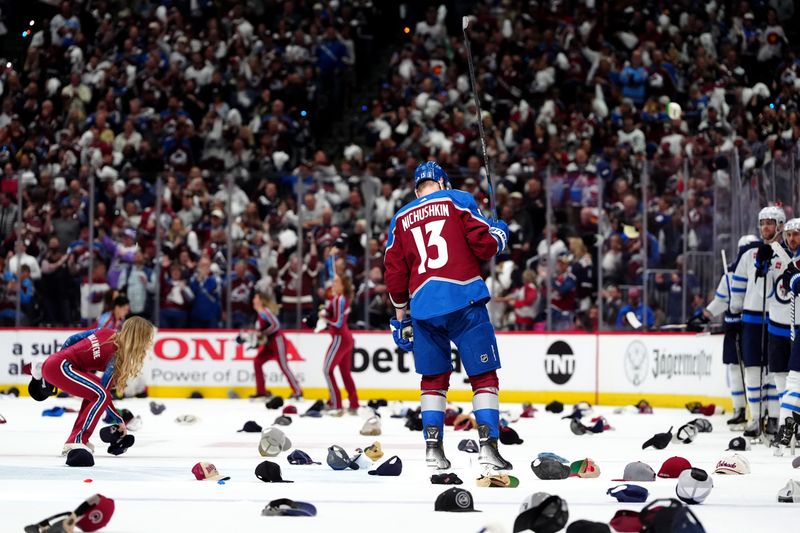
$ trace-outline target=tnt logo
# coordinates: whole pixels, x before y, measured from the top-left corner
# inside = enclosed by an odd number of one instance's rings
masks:
[[[558,385],[562,385],[568,382],[574,373],[576,364],[573,351],[569,344],[560,340],[553,343],[547,350],[544,363],[546,374],[552,382]]]

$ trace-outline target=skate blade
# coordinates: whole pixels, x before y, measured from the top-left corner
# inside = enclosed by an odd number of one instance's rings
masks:
[[[746,429],[746,424],[729,424],[728,427],[730,431],[737,432],[742,432]]]

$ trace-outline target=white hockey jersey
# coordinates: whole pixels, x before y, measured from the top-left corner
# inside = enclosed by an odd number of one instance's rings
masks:
[[[730,273],[721,275],[713,300],[705,307],[714,317],[724,313],[723,319],[725,326],[741,322],[741,314],[730,313],[730,296],[729,289],[733,284],[733,274]]]
[[[742,313],[742,323],[762,325],[762,312],[765,278],[761,277],[757,278],[755,265],[758,248],[754,247],[744,252],[739,259],[734,273],[732,277],[730,311],[735,314]],[[769,300],[772,287],[767,279],[767,298]],[[767,309],[767,320],[770,314]]]
[[[787,290],[786,291],[780,278],[785,271],[788,265],[775,254],[771,261],[767,277],[767,286],[771,288],[771,292],[768,301],[768,305],[769,321],[768,330],[770,334],[783,337],[790,337],[791,311],[791,300]],[[790,257],[793,255],[797,258],[799,250],[792,254],[791,250],[784,247]],[[800,324],[800,316],[796,313],[794,321],[796,325]]]

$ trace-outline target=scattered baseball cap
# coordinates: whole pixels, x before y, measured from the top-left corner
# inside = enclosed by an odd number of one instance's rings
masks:
[[[320,462],[316,462],[305,452],[301,450],[295,450],[287,456],[287,459],[290,464],[297,465],[322,464]]]
[[[492,474],[488,475],[481,475],[481,477],[476,480],[476,486],[481,487],[515,488],[519,486],[519,479],[514,476],[512,476],[505,474]]]
[[[259,452],[261,456],[271,457],[276,456],[280,453],[291,448],[291,442],[280,429],[272,427],[262,431],[261,438],[258,447]]]
[[[531,462],[531,468],[533,472],[539,479],[546,480],[550,480],[565,479],[569,477],[570,473],[570,467],[560,462],[550,458],[538,458]]]
[[[549,403],[545,408],[546,411],[558,414],[564,411],[564,406],[561,402],[554,400]]]
[[[668,499],[661,499],[652,501],[641,510],[641,520],[644,526],[647,531],[661,532],[672,532],[679,531],[685,533],[705,533],[705,529],[688,506],[676,499],[672,498]]]
[[[399,476],[402,471],[402,462],[398,456],[393,456],[373,470],[368,471],[369,475],[385,476]]]
[[[277,463],[265,460],[255,468],[255,476],[263,482],[278,483],[291,483],[294,481],[283,480],[280,467]]]
[[[609,524],[616,532],[627,533],[639,532],[643,529],[640,513],[636,511],[623,509],[616,512],[610,521]]]
[[[699,468],[691,468],[681,472],[678,478],[678,482],[676,486],[676,494],[680,500],[688,504],[699,504],[703,502],[710,493],[713,486],[713,481],[706,471]]]
[[[685,470],[689,470],[692,468],[690,462],[686,459],[682,457],[673,456],[664,461],[658,473],[658,477],[663,478],[678,478],[681,473]]]
[[[783,488],[778,491],[777,497],[777,501],[781,503],[800,503],[800,482],[793,480],[789,480]]]
[[[430,477],[431,484],[452,485],[459,485],[464,483],[455,473],[445,473],[441,474],[435,474]]]
[[[658,433],[653,436],[642,445],[642,449],[646,449],[647,447],[652,446],[658,449],[663,449],[667,447],[672,438],[672,427],[670,427],[668,431],[663,433]]]
[[[381,419],[377,416],[372,416],[365,421],[360,431],[360,434],[366,436],[377,436],[381,435]]]
[[[607,494],[615,498],[620,502],[634,502],[639,503],[644,502],[647,500],[649,493],[647,489],[638,485],[627,484],[625,485],[619,485],[608,489]]]
[[[113,444],[117,442],[122,438],[123,434],[119,429],[119,425],[112,425],[101,428],[99,435],[102,442],[106,443]]]
[[[532,404],[528,403],[522,403],[522,412],[519,418],[534,418],[535,414],[537,410]]]
[[[280,396],[273,396],[266,401],[265,406],[268,409],[278,409],[284,405],[284,399]]]
[[[800,456],[799,456],[797,457],[796,457],[792,460],[792,464],[793,468],[800,468]]]
[[[585,520],[578,520],[568,525],[565,533],[611,533],[608,525],[604,523]]]
[[[194,415],[188,414],[186,415],[180,415],[176,417],[175,422],[181,425],[192,425],[198,422],[199,418]]]
[[[376,441],[372,445],[368,446],[364,449],[364,454],[372,460],[376,461],[382,458],[384,454],[380,442]]]
[[[288,405],[283,408],[282,414],[286,415],[293,414],[297,414],[298,412],[297,407],[293,405]]]
[[[689,423],[697,428],[698,433],[711,433],[713,429],[713,425],[709,420],[705,419],[698,418],[691,421]]]
[[[478,443],[473,439],[462,439],[458,445],[458,449],[465,452],[470,453],[478,453],[479,449]]]
[[[512,428],[508,426],[500,426],[500,430],[499,439],[501,443],[505,445],[509,445],[522,444],[524,441],[519,436],[517,432]]]
[[[292,421],[291,417],[283,415],[280,415],[275,419],[274,424],[276,425],[283,426],[287,426],[291,425]]]
[[[655,480],[656,474],[652,468],[647,464],[640,461],[632,462],[626,465],[621,479],[614,479],[611,481],[624,481],[651,482]]]
[[[735,474],[742,475],[750,473],[750,468],[749,461],[743,456],[737,453],[724,457],[717,462],[714,473],[719,474]]]
[[[567,523],[569,515],[566,501],[558,496],[542,492],[530,494],[521,504],[519,513],[514,523],[513,532],[516,533],[527,530],[531,530],[537,533],[553,533],[562,529]]]
[[[248,421],[243,425],[242,429],[241,429],[236,432],[261,432],[263,428],[258,424],[254,421]]]
[[[597,478],[600,474],[600,469],[592,459],[587,458],[585,459],[573,462],[570,466],[570,477],[589,478]]]
[[[653,408],[647,400],[643,399],[634,406],[638,409],[639,414],[653,414]]]
[[[75,514],[78,518],[76,524],[83,532],[92,532],[100,529],[106,526],[112,518],[115,508],[114,500],[106,497],[100,494],[95,494],[79,505],[75,510]]]
[[[367,457],[364,453],[359,450],[357,450],[354,456],[351,461],[350,468],[357,470],[367,470],[373,466],[373,461]]]
[[[470,492],[464,489],[453,487],[443,492],[437,496],[434,507],[434,511],[449,512],[481,512],[474,508],[474,501]]]
[[[350,458],[345,450],[340,446],[336,445],[333,445],[328,448],[328,454],[326,460],[327,464],[334,470],[344,470],[351,466],[353,462]]]
[[[572,418],[570,422],[570,429],[574,435],[582,435],[588,432],[589,428],[582,423],[578,418]]]
[[[322,411],[322,410],[325,406],[324,402],[321,400],[317,400],[308,408],[304,416],[317,416],[310,413],[316,412],[318,413]]]
[[[688,423],[680,427],[674,436],[674,440],[680,442],[687,444],[691,443],[696,437],[698,433],[698,429],[694,424]]]
[[[43,379],[32,378],[28,386],[29,395],[36,401],[44,401],[55,393],[55,388]]]
[[[570,461],[552,452],[540,452],[537,456],[537,458],[542,459],[551,459],[567,465],[570,464]]]
[[[296,516],[305,517],[316,516],[317,512],[316,507],[311,503],[295,501],[283,498],[274,500],[269,502],[262,511],[262,516]]]
[[[743,437],[739,436],[741,437],[736,437],[730,440],[727,451],[747,451],[751,450],[751,446],[749,441]]]
[[[204,462],[197,462],[192,468],[192,472],[197,480],[212,480],[216,481],[223,480],[229,480],[230,478],[219,474],[216,468],[212,463]]]
[[[59,417],[63,415],[66,411],[66,409],[60,406],[56,406],[42,411],[42,416],[49,417]]]
[[[73,467],[89,467],[94,466],[94,460],[93,455],[87,448],[76,448],[69,451],[67,455],[66,464]]]

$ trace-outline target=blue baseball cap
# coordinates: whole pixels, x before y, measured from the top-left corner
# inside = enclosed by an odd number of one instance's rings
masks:
[[[289,499],[284,498],[275,500],[269,502],[262,511],[262,516],[306,516],[304,517],[316,516],[317,512],[316,507],[311,503],[295,501]]]
[[[647,489],[641,486],[632,484],[630,485],[619,485],[608,489],[607,494],[615,498],[620,502],[644,502],[647,500],[649,493]]]
[[[553,460],[565,464],[570,464],[570,461],[554,453],[550,452],[540,452],[537,457],[537,458],[542,460],[547,459]]]
[[[402,471],[402,462],[398,456],[393,456],[375,469],[368,472],[370,475],[387,476],[399,476]]]
[[[296,450],[288,455],[287,459],[290,464],[296,465],[300,465],[321,464],[320,462],[315,461],[305,452],[301,450]]]

